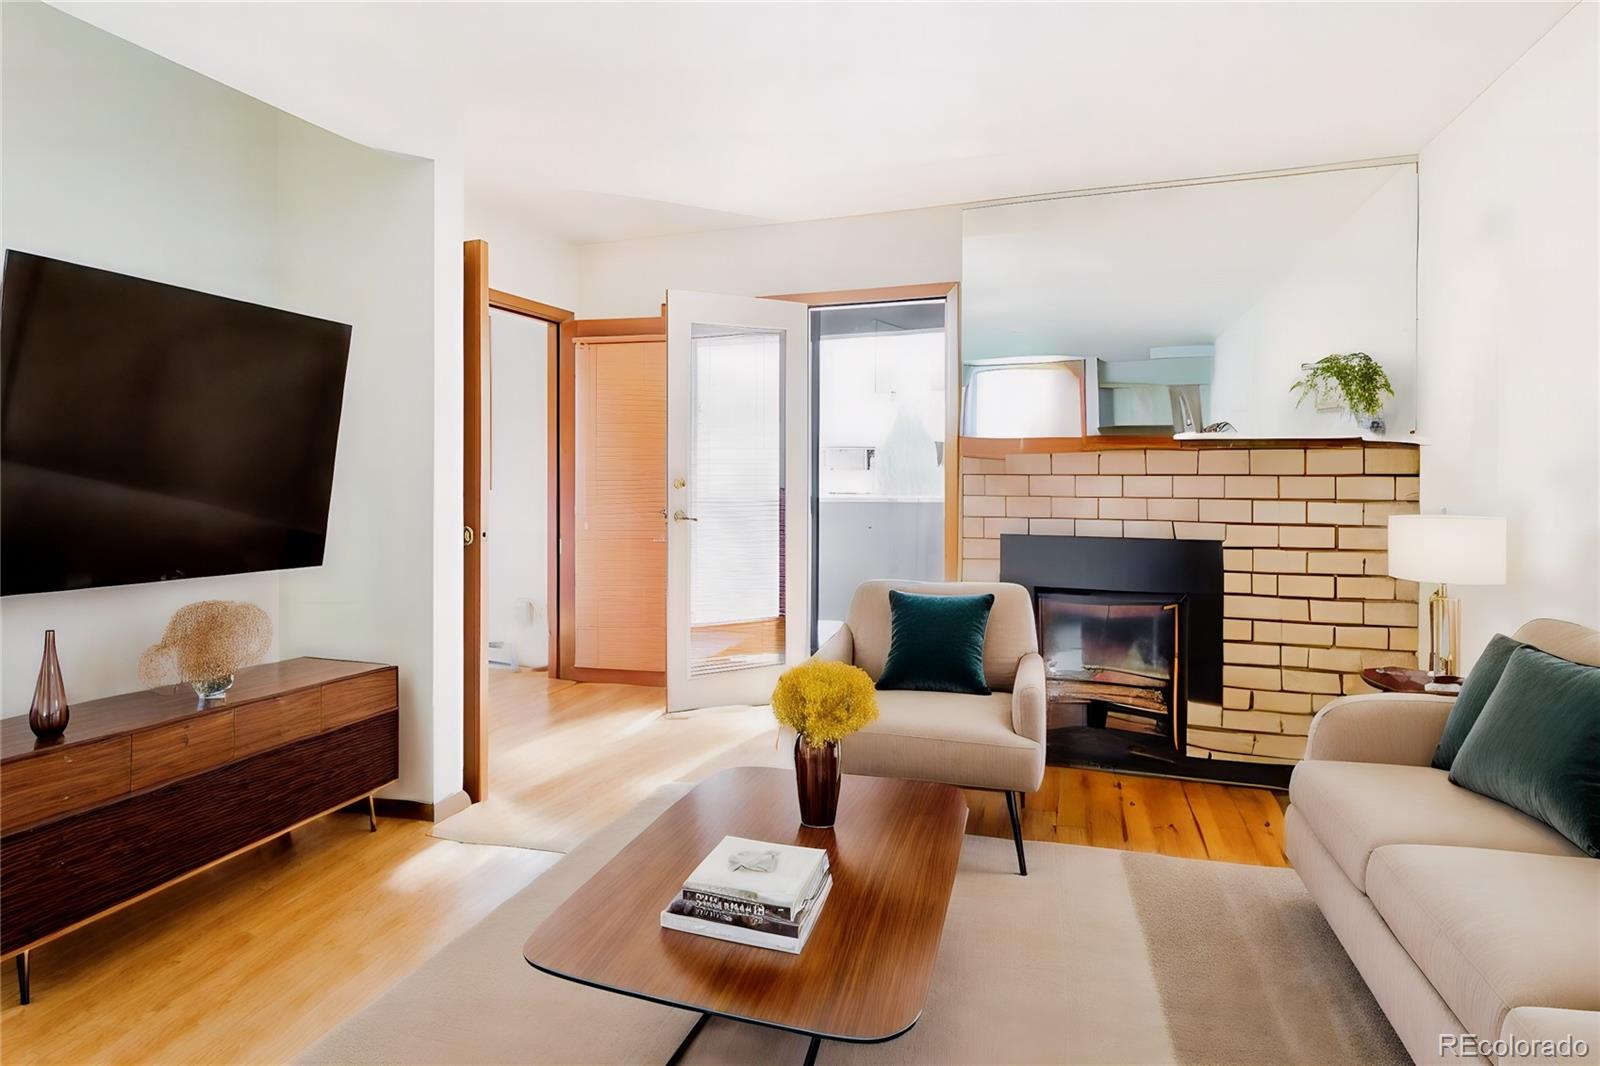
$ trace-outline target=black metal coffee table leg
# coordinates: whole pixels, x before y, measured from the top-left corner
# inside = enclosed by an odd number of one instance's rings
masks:
[[[685,1036],[667,1062],[666,1066],[679,1066],[692,1043],[712,1015],[702,1012],[695,1024]],[[810,1039],[804,1062],[805,1066],[814,1066],[820,1047],[822,1037],[813,1035]]]

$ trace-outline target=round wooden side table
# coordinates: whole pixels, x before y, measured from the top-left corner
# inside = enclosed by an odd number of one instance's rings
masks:
[[[1430,676],[1426,671],[1400,667],[1365,668],[1361,673],[1362,681],[1380,691],[1404,693],[1426,693],[1429,681],[1449,685],[1460,685],[1461,678],[1450,675]]]

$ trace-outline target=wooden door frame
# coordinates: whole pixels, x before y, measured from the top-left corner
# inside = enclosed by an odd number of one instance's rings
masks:
[[[558,587],[552,601],[557,603],[552,630],[551,676],[573,681],[629,684],[659,687],[665,686],[665,662],[660,672],[634,671],[577,667],[574,662],[576,645],[576,596],[575,553],[565,550],[565,541],[575,526],[576,481],[576,350],[578,340],[596,343],[646,341],[666,343],[665,313],[659,317],[571,320],[561,323],[556,385],[552,395],[559,395],[558,412],[553,422],[558,432],[553,454],[559,454],[558,499],[552,500],[552,514],[559,520],[551,540],[558,554]],[[663,493],[665,489],[665,443],[663,439]]]
[[[960,356],[960,325],[959,281],[774,295],[766,298],[806,303],[812,309],[831,306],[936,299],[945,299],[947,308],[954,307],[955,315],[946,317],[946,334],[955,338],[954,346],[946,345],[953,354],[952,365],[947,367],[946,380],[947,389],[945,439],[944,574],[947,581],[959,581],[961,568],[960,495],[962,376]]]
[[[481,802],[487,794],[487,742],[483,706],[487,684],[487,661],[483,652],[487,635],[484,555],[484,403],[485,357],[490,336],[489,313],[492,308],[543,321],[549,325],[547,348],[547,504],[549,539],[547,550],[547,605],[555,605],[558,592],[556,557],[557,543],[557,377],[558,339],[561,325],[574,317],[571,311],[489,287],[488,242],[481,240],[464,241],[464,309],[463,388],[464,439],[463,534],[463,790],[471,802]],[[551,664],[555,650],[555,625],[550,625]],[[492,363],[487,367],[492,391]]]

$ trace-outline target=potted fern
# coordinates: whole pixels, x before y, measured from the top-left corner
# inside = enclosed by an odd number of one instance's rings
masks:
[[[1331,354],[1303,367],[1304,374],[1291,386],[1291,391],[1298,393],[1297,406],[1313,395],[1321,403],[1341,403],[1361,428],[1381,432],[1383,425],[1378,416],[1386,395],[1393,396],[1394,390],[1382,366],[1366,352]]]

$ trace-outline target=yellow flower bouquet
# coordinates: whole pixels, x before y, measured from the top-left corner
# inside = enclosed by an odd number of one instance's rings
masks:
[[[812,660],[783,673],[771,698],[775,718],[796,733],[794,754],[802,825],[814,828],[829,828],[834,824],[842,775],[839,751],[840,740],[878,718],[874,681],[865,671],[846,663]]]
[[[873,680],[864,670],[846,663],[812,660],[786,671],[780,678],[771,700],[776,719],[814,745],[836,742],[875,720],[878,714]]]

